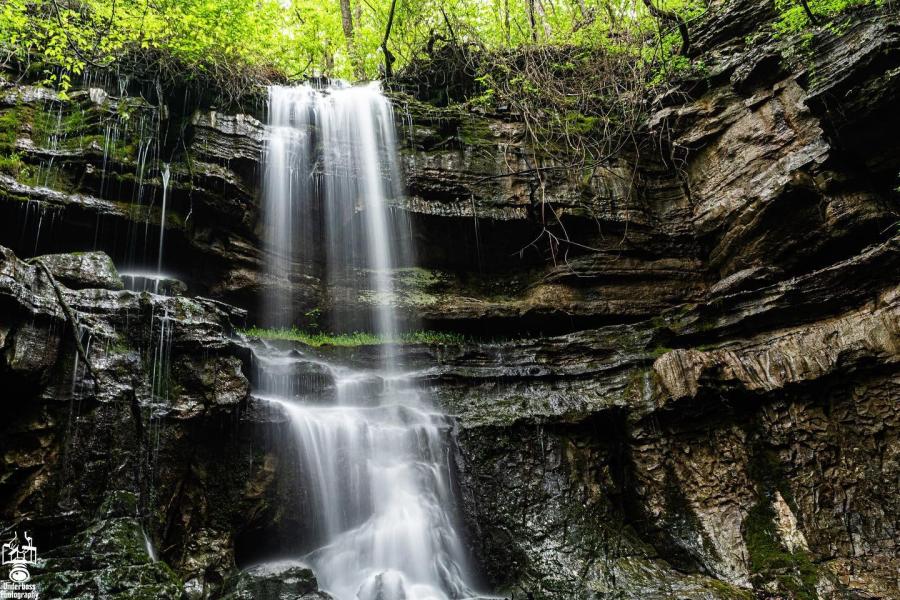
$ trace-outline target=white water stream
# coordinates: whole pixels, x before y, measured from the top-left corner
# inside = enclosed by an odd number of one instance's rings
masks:
[[[455,522],[447,421],[403,373],[403,366],[388,351],[381,352],[376,369],[364,370],[324,363],[320,360],[269,348],[256,350],[257,396],[279,407],[289,417],[301,480],[307,491],[315,527],[313,549],[304,558],[315,570],[321,587],[340,600],[447,600],[473,596],[466,556]],[[376,302],[367,319],[375,333],[393,340],[399,332],[390,270],[408,260],[405,225],[393,217],[385,202],[401,192],[391,106],[375,84],[363,87],[271,87],[269,95],[269,133],[266,145],[264,184],[267,278],[288,283],[294,261],[315,258],[326,265],[326,281],[346,280],[349,272],[364,273],[356,291],[374,292]],[[293,324],[289,284],[266,296],[264,310],[273,325]],[[305,244],[310,239],[322,240],[316,245]]]
[[[161,171],[162,191],[161,213],[160,220],[160,231],[157,273],[161,275],[162,271],[162,264],[164,244],[164,236],[166,220],[166,207],[168,186],[170,179],[170,171],[168,163],[164,163],[162,173]]]

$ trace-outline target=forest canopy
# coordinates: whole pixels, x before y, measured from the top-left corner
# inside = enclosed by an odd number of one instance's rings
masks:
[[[561,46],[631,53],[633,60],[655,60],[687,54],[692,24],[713,8],[703,0],[431,0],[4,0],[0,9],[0,64],[13,60],[35,62],[64,93],[73,79],[89,68],[106,68],[125,61],[159,69],[171,68],[226,77],[238,75],[293,80],[317,76],[363,79],[383,77],[446,44],[495,52],[510,49]],[[782,28],[799,28],[819,15],[825,17],[861,0],[776,0]]]

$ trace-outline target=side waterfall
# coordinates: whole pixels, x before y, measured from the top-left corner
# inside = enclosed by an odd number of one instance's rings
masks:
[[[255,353],[257,397],[279,406],[288,415],[296,443],[297,460],[315,524],[313,549],[303,558],[315,569],[321,587],[340,600],[445,600],[472,597],[466,554],[455,524],[447,423],[410,379],[389,348],[381,352],[377,369],[361,370],[271,348],[260,348]],[[402,193],[391,106],[375,84],[363,87],[271,87],[269,93],[269,122],[263,182],[268,281],[282,281],[282,291],[266,295],[264,309],[271,325],[286,326],[295,322],[291,311],[289,278],[294,260],[316,261],[325,266],[326,281],[350,285],[355,293],[375,294],[367,321],[374,332],[386,339],[396,339],[400,331],[393,304],[392,268],[410,264],[406,225],[391,214],[386,201]]]
[[[166,207],[167,193],[170,176],[169,163],[164,163],[161,174],[162,188],[162,196],[160,220],[160,231],[157,273],[161,276],[164,244],[164,236],[166,221]]]

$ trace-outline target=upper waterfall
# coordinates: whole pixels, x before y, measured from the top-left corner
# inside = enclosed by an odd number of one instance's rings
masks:
[[[374,293],[373,306],[366,328],[391,340],[399,333],[397,323],[391,304],[394,292],[389,269],[411,262],[405,219],[391,213],[387,201],[403,194],[399,171],[392,108],[376,82],[365,86],[336,85],[322,90],[306,85],[294,87],[274,86],[269,89],[269,134],[266,146],[264,193],[267,274],[271,281],[289,282],[293,260],[310,261],[323,265],[326,283]],[[292,325],[299,316],[292,314],[286,292],[270,295],[265,311],[274,326]]]

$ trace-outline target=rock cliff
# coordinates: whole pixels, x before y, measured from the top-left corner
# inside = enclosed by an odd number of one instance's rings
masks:
[[[676,91],[655,101],[644,131],[653,151],[626,154],[586,175],[551,169],[538,180],[532,162],[553,163],[530,145],[515,115],[436,105],[404,88],[392,89],[408,195],[391,203],[410,217],[418,251],[417,264],[393,273],[408,320],[468,334],[464,343],[397,345],[422,385],[454,419],[454,465],[463,525],[486,590],[523,598],[900,598],[900,238],[897,231],[900,163],[900,18],[887,7],[863,9],[801,38],[765,33],[773,15],[770,3],[737,0],[721,6],[695,31],[695,52],[706,71],[681,80]],[[285,417],[250,394],[253,341],[235,329],[257,321],[261,292],[289,282],[267,280],[261,268],[259,173],[264,135],[262,104],[228,115],[204,105],[185,114],[176,100],[140,87],[89,85],[63,99],[11,71],[0,84],[0,370],[6,405],[0,432],[0,531],[32,530],[43,559],[37,580],[50,597],[325,598],[308,569],[290,563],[277,573],[238,569],[298,547],[292,532],[305,531],[303,498],[275,439],[286,434]],[[331,292],[341,300],[327,306],[320,263],[296,260],[291,277],[297,315],[319,308],[326,323],[342,322],[370,297]],[[542,204],[550,203],[581,246],[553,259],[542,242]],[[376,348],[309,348],[283,343],[282,350],[365,366],[375,360]],[[164,163],[170,167],[164,250],[158,255]],[[329,385],[312,361],[300,380],[319,393]],[[157,261],[171,279],[158,288]]]

